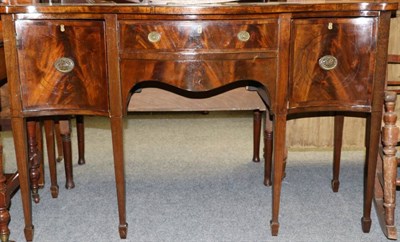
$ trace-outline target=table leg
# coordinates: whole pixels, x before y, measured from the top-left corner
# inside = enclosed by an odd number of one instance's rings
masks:
[[[66,179],[66,183],[65,187],[68,189],[71,189],[75,187],[75,185],[73,179],[73,173],[72,158],[71,137],[70,119],[66,119],[64,120],[59,120],[60,133],[62,138],[63,151],[64,159],[64,163]]]
[[[252,161],[255,162],[259,162],[260,160],[259,154],[260,142],[261,123],[262,116],[262,112],[259,110],[255,110],[253,113],[253,157]]]
[[[266,186],[270,186],[272,185],[271,178],[272,156],[273,150],[273,123],[271,119],[271,117],[268,110],[265,113],[265,117],[264,144],[264,155],[263,153],[265,165],[264,166],[265,170],[264,171],[264,185]]]
[[[334,120],[334,139],[333,170],[333,179],[332,177],[331,185],[333,192],[338,192],[339,186],[340,184],[339,179],[340,167],[341,153],[343,136],[344,116],[342,115],[335,115]]]
[[[40,167],[40,155],[38,151],[38,147],[36,133],[37,135],[36,126],[37,121],[27,121],[27,129],[28,137],[29,151],[30,173],[32,196],[34,202],[37,203],[40,201],[40,197],[38,191],[39,187]]]
[[[20,188],[24,215],[25,225],[24,231],[26,240],[29,241],[33,241],[34,227],[32,223],[32,215],[30,191],[29,182],[28,161],[26,137],[26,126],[24,118],[19,117],[17,118],[11,118],[13,136],[17,162],[17,166],[19,174]]]
[[[57,183],[57,177],[56,160],[55,147],[54,126],[54,121],[50,119],[48,119],[44,121],[45,134],[46,138],[46,145],[47,149],[48,159],[50,173],[51,187],[50,187],[52,198],[57,198],[58,197],[59,187]]]
[[[84,154],[85,156],[85,151],[84,126],[84,117],[81,115],[77,115],[76,118],[77,133],[78,145],[78,164],[81,165],[85,164],[85,159]]]
[[[43,188],[45,185],[45,178],[44,159],[43,141],[42,130],[42,123],[41,121],[37,121],[36,124],[36,132],[37,152],[39,167],[40,174],[38,180],[38,182],[39,188]]]
[[[272,219],[270,223],[271,228],[271,232],[273,236],[277,236],[279,229],[279,220],[278,222],[279,215],[280,197],[283,174],[285,154],[286,122],[286,115],[276,115],[274,120],[275,124],[274,137],[273,144],[274,142],[274,159],[273,178],[272,191],[273,189],[272,200]]]
[[[380,135],[380,130],[382,119],[382,111],[376,111],[372,112],[368,118],[370,118],[370,129],[367,149],[366,160],[366,174],[364,186],[365,186],[364,193],[364,207],[363,216],[361,220],[362,224],[362,229],[364,233],[368,233],[370,231],[371,223],[371,208],[373,196],[375,175],[376,169],[378,151]]]
[[[63,152],[62,138],[61,137],[59,121],[57,120],[55,120],[55,135],[57,148],[58,156],[56,159],[57,162],[61,162],[62,161],[64,157]]]
[[[126,205],[125,176],[124,167],[123,144],[123,124],[122,117],[111,117],[110,119],[111,123],[112,137],[115,175],[117,195],[118,204],[119,220],[119,233],[121,239],[126,239],[127,235],[128,224],[126,222]]]

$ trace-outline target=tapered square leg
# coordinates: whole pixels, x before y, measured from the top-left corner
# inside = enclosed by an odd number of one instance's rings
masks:
[[[29,176],[27,146],[26,139],[27,141],[26,128],[26,123],[24,118],[17,117],[19,118],[13,118],[11,119],[15,150],[17,162],[17,166],[19,174],[20,189],[23,209],[24,215],[25,226],[24,231],[25,237],[27,241],[33,241],[34,228],[32,222],[32,208],[29,183]]]
[[[272,191],[273,189],[272,200],[272,213],[271,228],[271,232],[273,236],[277,236],[279,229],[279,220],[278,222],[279,213],[281,189],[283,174],[285,154],[285,150],[286,122],[286,115],[276,115],[274,124],[275,128],[274,133],[274,159],[273,178]]]
[[[112,141],[113,145],[114,165],[116,185],[118,205],[119,219],[119,232],[121,240],[127,238],[127,231],[128,225],[126,222],[126,202],[125,179],[124,163],[123,148],[123,126],[122,117],[112,117],[111,119]]]
[[[333,170],[333,177],[331,183],[331,185],[333,192],[338,192],[340,183],[339,180],[340,166],[341,154],[343,135],[344,120],[344,116],[342,115],[335,115],[334,120],[334,139]]]

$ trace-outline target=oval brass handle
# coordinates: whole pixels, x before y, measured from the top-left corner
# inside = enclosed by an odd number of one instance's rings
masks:
[[[148,40],[153,43],[155,43],[159,41],[160,41],[161,37],[161,34],[155,31],[151,32],[148,35]]]
[[[72,71],[75,65],[73,60],[69,58],[65,57],[61,57],[55,61],[54,66],[56,69],[58,71],[62,73],[67,73]]]
[[[334,56],[330,55],[325,55],[319,59],[318,63],[321,68],[325,70],[330,70],[335,69],[338,63],[337,59]]]
[[[250,39],[250,35],[249,32],[245,31],[241,31],[237,34],[237,38],[241,41],[245,42],[249,40]]]

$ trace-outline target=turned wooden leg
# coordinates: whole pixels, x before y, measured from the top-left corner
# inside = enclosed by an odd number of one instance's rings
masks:
[[[127,238],[127,231],[128,225],[126,222],[126,203],[125,199],[126,195],[125,186],[125,180],[123,148],[123,126],[122,117],[112,117],[111,119],[112,141],[113,145],[114,165],[116,185],[118,205],[119,219],[119,232],[121,240]]]
[[[71,140],[71,135],[70,120],[59,120],[61,137],[62,137],[63,150],[64,160],[65,173],[66,177],[66,183],[65,187],[68,189],[71,189],[75,187],[75,185],[73,179],[72,155]]]
[[[339,179],[340,167],[341,153],[343,136],[344,116],[342,115],[335,115],[334,120],[334,142],[333,147],[334,145],[333,160],[333,177],[331,183],[331,185],[333,192],[338,192],[339,186],[340,184]]]
[[[54,123],[55,129],[55,136],[56,140],[57,150],[58,155],[56,159],[57,162],[61,162],[63,159],[64,158],[63,151],[62,139],[60,131],[60,125],[58,120],[55,120],[55,125]]]
[[[44,155],[43,146],[43,140],[42,129],[42,125],[41,121],[37,121],[36,124],[36,135],[37,145],[39,164],[39,169],[40,173],[38,182],[39,188],[43,188],[45,185],[45,175],[44,162],[44,158],[43,153]]]
[[[382,111],[373,111],[368,118],[370,118],[370,126],[369,139],[366,157],[366,176],[364,194],[364,207],[363,216],[361,220],[362,224],[362,228],[363,232],[367,233],[370,231],[371,223],[371,208],[373,196],[374,186],[374,180],[375,176],[377,159],[379,142],[380,138],[380,129],[376,127],[381,127],[382,117]]]
[[[37,203],[40,201],[40,197],[38,193],[39,186],[40,168],[40,161],[37,147],[36,130],[36,121],[28,121],[27,124],[28,144],[29,150],[30,174],[32,197],[34,202]]]
[[[57,198],[58,197],[59,187],[57,181],[56,157],[55,148],[54,126],[54,121],[49,119],[44,121],[45,134],[46,138],[46,143],[48,158],[50,174],[51,186],[50,188],[51,194],[53,198]]]
[[[12,118],[12,129],[14,141],[15,151],[17,162],[17,166],[19,174],[20,191],[23,208],[25,225],[24,231],[25,237],[27,241],[33,241],[34,227],[32,223],[32,207],[30,194],[29,179],[29,173],[27,147],[27,143],[26,130],[27,126],[25,120],[19,117],[17,118]],[[35,125],[30,125],[32,130],[32,126]],[[33,131],[35,130],[33,127]]]
[[[286,127],[286,115],[275,115],[274,125],[275,127],[273,144],[274,142],[274,167],[273,172],[274,172],[272,188],[273,192],[272,197],[272,219],[270,223],[271,228],[271,232],[273,236],[277,236],[279,229],[279,214],[280,200],[281,188],[283,176],[283,172],[285,155],[285,151],[286,143],[285,145]]]
[[[261,124],[262,116],[262,112],[259,110],[255,110],[253,113],[253,158],[253,162],[259,162],[260,160],[259,154],[260,142]]]
[[[78,164],[80,165],[85,164],[85,159],[84,154],[85,156],[84,131],[84,117],[80,115],[79,115],[77,116],[76,117],[77,134],[78,144]]]
[[[386,111],[383,118],[384,123],[384,127],[382,129],[383,155],[384,153],[383,162],[383,199],[383,205],[385,212],[385,222],[387,230],[396,232],[395,223],[395,218],[396,186],[397,168],[396,151],[396,147],[399,135],[399,129],[396,125],[397,116],[395,112],[396,93],[392,92],[385,92],[385,109]]]
[[[272,156],[273,150],[273,123],[269,114],[269,111],[265,111],[265,120],[264,141],[264,155],[263,153],[265,165],[264,178],[264,185],[266,186],[270,186],[272,185],[271,178]]]
[[[1,141],[0,142],[0,240],[3,242],[8,242],[9,240],[10,231],[8,227],[8,225],[10,221],[10,214],[8,209],[9,207],[10,198],[8,195],[6,182],[7,182],[6,176],[4,175],[3,164],[3,147]]]

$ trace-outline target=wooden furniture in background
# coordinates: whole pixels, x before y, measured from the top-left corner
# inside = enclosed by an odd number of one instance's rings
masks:
[[[376,174],[374,200],[381,229],[388,239],[397,239],[397,230],[395,217],[396,199],[396,188],[400,186],[400,179],[397,174],[400,161],[396,156],[397,151],[400,139],[399,134],[399,125],[398,120],[399,110],[395,108],[400,106],[399,100],[396,95],[400,94],[400,51],[400,23],[399,12],[397,12],[396,17],[391,19],[391,24],[388,57],[387,91],[385,94],[385,111],[383,120],[382,135],[382,146],[379,154]]]
[[[378,162],[377,166],[375,183],[374,200],[380,225],[384,234],[386,235],[388,239],[397,239],[397,230],[395,222],[396,192],[396,186],[400,186],[400,178],[397,178],[397,168],[399,164],[399,160],[396,158],[397,146],[399,139],[399,128],[396,124],[397,119],[397,115],[395,111],[396,98],[397,94],[393,91],[387,91],[385,97],[385,110],[383,121],[384,121],[384,125],[382,129],[382,149],[378,157]]]
[[[74,5],[65,0],[61,6],[56,3],[30,6],[14,4],[0,7],[5,27],[4,35],[12,111],[12,121],[25,220],[25,235],[28,241],[33,239],[33,231],[25,138],[25,119],[30,117],[58,115],[100,115],[110,117],[119,213],[119,231],[121,239],[127,237],[123,148],[123,117],[127,112],[127,105],[134,90],[159,85],[177,90],[183,94],[194,97],[201,92],[211,95],[238,87],[251,86],[257,89],[274,118],[274,166],[271,233],[277,236],[279,228],[279,209],[285,154],[287,118],[289,114],[315,112],[337,112],[342,111],[366,113],[369,120],[366,166],[366,174],[362,228],[367,233],[371,225],[371,206],[381,121],[385,80],[388,34],[391,11],[397,10],[397,3],[305,3],[231,4],[194,6],[119,4],[111,3]],[[36,52],[38,48],[51,51]]]

